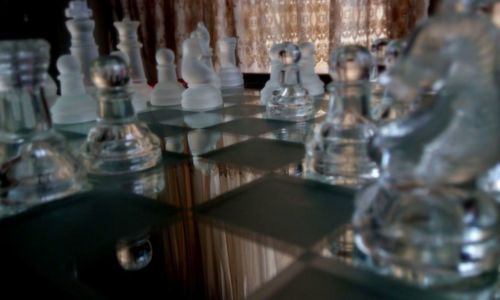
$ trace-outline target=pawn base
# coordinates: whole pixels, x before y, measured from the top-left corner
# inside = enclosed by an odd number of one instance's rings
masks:
[[[151,94],[151,105],[156,106],[168,106],[177,105],[181,104],[182,93],[184,92],[184,88],[177,83],[173,82],[167,82],[163,83],[158,83],[153,90]]]
[[[88,122],[95,121],[97,117],[97,104],[95,100],[90,97],[86,95],[82,95],[78,96],[67,97],[63,96],[58,98],[55,104],[51,109],[52,120],[56,124],[73,124],[84,123]]]

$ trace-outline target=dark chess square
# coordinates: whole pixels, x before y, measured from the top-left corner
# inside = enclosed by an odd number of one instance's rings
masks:
[[[256,118],[242,118],[216,126],[210,128],[210,129],[219,130],[225,132],[244,135],[255,136],[269,132],[275,130],[293,125],[294,123],[290,122],[273,120],[269,120]]]

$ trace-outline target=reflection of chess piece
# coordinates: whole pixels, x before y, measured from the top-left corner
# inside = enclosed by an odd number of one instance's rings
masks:
[[[199,41],[195,38],[190,38],[183,42],[183,48],[182,71],[183,79],[187,81],[188,85],[188,89],[183,92],[182,97],[182,106],[184,109],[199,110],[206,110],[218,107],[223,105],[221,91],[212,84],[212,77],[213,71],[201,60],[202,54]]]
[[[283,46],[280,44],[276,44],[271,47],[269,55],[271,62],[271,68],[270,79],[266,83],[264,87],[261,91],[261,104],[265,104],[271,99],[273,91],[280,89],[280,73],[282,65],[277,49]]]
[[[241,72],[238,68],[236,64],[236,59],[235,54],[237,42],[236,38],[232,37],[228,37],[219,39],[218,44],[220,55],[221,67],[220,65],[219,75],[221,79],[221,85],[222,93],[226,95],[239,92],[237,90],[242,90],[244,85],[243,76]]]
[[[53,78],[48,73],[47,75],[47,79],[45,80],[44,87],[45,94],[49,108],[53,106],[55,104],[57,97],[57,85]]]
[[[128,84],[127,85],[127,89],[131,92],[132,102],[135,111],[138,112],[146,111],[148,108],[147,101],[144,94],[140,90],[138,91],[133,88],[130,83]],[[124,60],[128,66],[130,66],[128,57],[124,52],[120,51],[114,51],[109,54],[115,56],[117,56]]]
[[[143,269],[147,267],[151,261],[153,256],[153,248],[148,234],[145,234],[134,237],[122,239],[116,244],[116,257],[120,265],[124,270],[129,271],[137,271]]]
[[[114,174],[141,171],[155,166],[161,161],[161,148],[159,138],[153,134],[145,124],[138,121],[135,114],[130,95],[127,90],[128,79],[128,68],[124,60],[116,56],[110,56],[105,58],[101,58],[96,61],[92,69],[93,80],[99,91],[98,98],[99,104],[97,125],[90,130],[83,151],[84,161],[90,173],[97,174]]]
[[[191,38],[194,38],[198,40],[201,51],[201,59],[211,71],[211,82],[216,88],[221,89],[221,81],[214,69],[212,58],[213,56],[213,51],[210,45],[210,36],[209,32],[203,23],[199,22],[195,31],[191,33]]]
[[[301,58],[301,53],[299,47],[293,43],[285,42],[278,47],[271,49],[274,51],[273,56],[279,57],[282,65],[280,72],[280,89],[273,91],[271,99],[267,103],[267,113],[271,118],[284,119],[294,121],[303,121],[314,117],[314,104],[309,95],[307,90],[302,87],[300,69],[298,65]]]
[[[202,130],[198,129],[197,130],[193,130],[187,133],[187,138],[190,151],[191,155],[195,157],[202,154],[210,152],[211,150],[215,150],[217,143],[221,137],[221,133],[216,131],[207,131]]]
[[[91,18],[92,12],[88,7],[86,1],[69,1],[69,6],[65,13],[69,20],[65,23],[71,35],[71,45],[70,50],[72,55],[79,61],[84,78],[84,82],[85,86],[92,86],[90,71],[91,64],[98,56],[98,49],[93,34],[95,23]]]
[[[323,96],[324,92],[324,84],[319,77],[315,72],[315,48],[313,43],[308,42],[304,42],[299,45],[301,51],[302,57],[300,61],[300,67],[302,83],[305,89],[307,89],[311,96]]]
[[[124,18],[121,22],[114,22],[114,25],[119,34],[119,42],[117,46],[118,49],[127,55],[130,68],[130,77],[131,81],[130,83],[131,87],[137,95],[142,97],[147,103],[150,99],[151,87],[147,84],[147,80],[145,75],[141,52],[142,45],[138,39],[137,31],[140,24],[138,21],[132,21],[128,18]]]
[[[0,110],[0,152],[2,156],[0,162],[0,216],[15,213],[34,205],[65,197],[80,191],[84,185],[84,172],[80,165],[70,152],[64,137],[52,129],[50,116],[44,95],[43,86],[49,62],[49,45],[43,40],[27,40],[25,41],[0,41]]]
[[[51,113],[54,123],[59,124],[71,124],[88,122],[96,120],[97,106],[96,102],[86,91],[83,84],[83,80],[79,63],[72,55],[62,55],[57,62],[57,67],[60,74],[59,79],[61,83],[61,96],[57,98],[55,105],[51,109]]]
[[[492,24],[473,14],[439,15],[428,20],[410,37],[411,43],[389,74],[387,89],[399,99],[415,98],[433,84],[445,82],[446,92],[437,94],[434,103],[380,128],[372,140],[370,151],[380,163],[382,177],[374,184],[366,187],[358,193],[353,221],[356,233],[356,245],[380,271],[427,286],[479,286],[497,279],[499,260],[499,216],[494,199],[477,190],[472,183],[500,160],[500,107],[497,79],[499,64],[498,31]]]
[[[157,50],[156,56],[158,77],[158,81],[151,94],[151,104],[157,106],[162,106],[177,105],[181,103],[181,97],[182,93],[185,89],[178,81],[176,71],[175,60],[175,56],[172,50],[163,48]]]
[[[307,152],[306,161],[308,175],[330,183],[356,187],[376,179],[379,173],[377,165],[368,157],[367,147],[369,139],[374,133],[375,126],[371,123],[370,118],[369,106],[370,90],[369,76],[372,65],[372,59],[368,50],[360,46],[348,46],[337,49],[332,53],[330,71],[333,81],[330,88],[331,104],[326,121],[319,125],[316,129],[313,137],[306,146]]]

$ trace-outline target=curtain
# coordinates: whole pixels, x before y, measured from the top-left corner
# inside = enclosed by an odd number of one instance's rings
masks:
[[[410,32],[419,20],[426,16],[429,0],[210,0],[110,0],[115,20],[128,16],[141,22],[140,37],[144,45],[143,52],[147,76],[151,81],[155,81],[155,52],[158,47],[168,47],[173,49],[180,63],[182,41],[187,38],[198,22],[204,22],[211,34],[211,45],[214,50],[214,59],[216,67],[218,63],[216,44],[217,39],[224,36],[238,36],[238,46],[237,55],[242,71],[249,73],[265,73],[269,71],[268,49],[275,43],[285,41],[301,42],[312,41],[316,46],[317,58],[316,72],[326,73],[329,54],[334,48],[344,44],[355,43],[367,46],[376,38],[401,38]]]

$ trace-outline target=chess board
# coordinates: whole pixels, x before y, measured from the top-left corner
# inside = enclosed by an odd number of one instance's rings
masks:
[[[353,234],[350,221],[353,210],[354,190],[303,179],[304,144],[315,125],[324,120],[328,102],[318,98],[315,118],[301,124],[267,118],[257,92],[247,91],[241,96],[226,97],[224,107],[206,112],[186,111],[179,107],[155,108],[137,115],[163,140],[164,152],[162,165],[136,174],[88,178],[92,186],[88,191],[69,198],[38,206],[15,217],[0,221],[0,252],[6,260],[2,272],[10,276],[9,287],[19,295],[35,290],[39,294],[62,295],[66,298],[101,299],[133,298],[148,299],[441,299],[439,293],[422,290],[397,280],[380,276],[355,263],[356,251],[353,245]],[[92,124],[56,128],[67,137],[71,148],[77,152]]]

